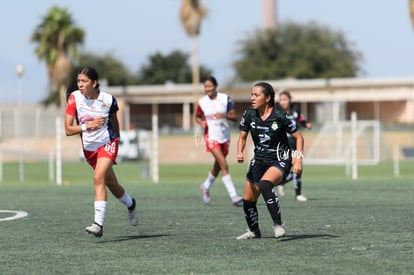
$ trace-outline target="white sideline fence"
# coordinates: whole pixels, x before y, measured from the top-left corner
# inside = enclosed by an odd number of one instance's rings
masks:
[[[24,105],[22,114],[23,116],[23,137],[51,137],[55,135],[55,119],[61,114],[59,108],[52,106],[46,108],[40,105],[31,104],[29,105]],[[19,128],[20,124],[19,119],[19,110],[16,105],[0,105],[0,140],[19,137]]]

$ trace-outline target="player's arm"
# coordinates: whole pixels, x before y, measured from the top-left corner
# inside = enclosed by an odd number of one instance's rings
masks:
[[[197,107],[195,118],[196,123],[200,125],[200,127],[204,128],[206,127],[206,123],[204,115],[204,113],[201,108],[199,104]]]
[[[243,153],[246,145],[247,135],[248,137],[248,132],[241,130],[239,136],[237,146],[237,160],[239,163],[243,163],[244,161],[244,157]]]
[[[97,117],[92,121],[91,122],[79,125],[74,125],[74,116],[69,114],[66,114],[65,121],[65,134],[68,136],[76,135],[94,128],[97,128],[103,125],[105,120],[103,116]]]
[[[292,172],[295,174],[297,174],[301,172],[302,170],[302,164],[304,145],[304,139],[302,135],[299,131],[297,131],[291,134],[292,136],[296,141],[296,152],[294,152],[293,159],[293,165]]]
[[[227,108],[227,112],[225,113],[216,113],[216,118],[226,118],[227,120],[236,121],[237,121],[237,115],[235,109],[235,105],[233,101],[230,97],[228,97]]]
[[[233,121],[237,121],[237,115],[235,109],[233,108],[234,109],[230,109],[226,115],[226,119]]]
[[[120,137],[120,132],[119,121],[117,115],[117,113],[116,112],[109,114],[109,120],[118,138]]]
[[[246,144],[247,137],[250,130],[250,121],[249,117],[248,112],[246,109],[242,115],[242,116],[241,120],[239,124],[239,128],[240,132],[237,145],[237,160],[240,164],[244,162],[244,156],[243,154]]]
[[[308,121],[307,120],[301,113],[298,119],[299,123],[304,127],[310,130],[312,129],[312,124]]]

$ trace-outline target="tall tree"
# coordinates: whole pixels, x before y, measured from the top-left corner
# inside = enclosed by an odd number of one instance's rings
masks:
[[[265,31],[259,30],[252,35],[239,42],[239,50],[240,58],[233,64],[236,70],[237,76],[243,80],[276,79],[292,77],[301,79],[312,78],[349,77],[356,76],[360,70],[359,64],[362,58],[362,54],[354,48],[353,44],[348,41],[343,33],[329,29],[329,28],[313,22],[302,24],[289,22],[280,24],[277,28],[270,29]]]
[[[110,86],[117,86],[134,85],[138,84],[138,78],[132,75],[128,68],[124,65],[122,61],[116,58],[116,57],[109,53],[103,55],[99,55],[88,52],[81,52],[76,59],[77,60],[72,67],[71,72],[70,79],[70,83],[67,89],[67,96],[72,92],[77,89],[77,75],[79,71],[83,68],[91,65],[99,72],[99,76],[101,80],[105,79],[107,83],[106,84]]]
[[[129,70],[122,61],[113,55],[109,53],[103,55],[99,55],[88,52],[83,52],[78,55],[77,61],[73,67],[71,75],[71,80],[76,79],[78,72],[83,68],[92,64],[95,69],[99,72],[100,78],[105,79],[108,85],[113,86],[132,85],[138,83],[137,79],[132,76]]]
[[[75,25],[71,15],[66,8],[61,8],[53,6],[42,19],[41,23],[36,27],[31,37],[31,41],[37,44],[35,52],[39,59],[46,62],[49,81],[50,83],[50,93],[48,99],[45,100],[46,103],[50,103],[55,99],[57,104],[64,108],[65,91],[69,81],[71,65],[71,58],[76,56],[77,50],[77,46],[83,43],[84,39],[84,31]]]
[[[158,52],[149,56],[148,61],[146,65],[142,66],[139,72],[139,84],[163,84],[167,81],[171,81],[175,83],[188,83],[192,81],[192,71],[191,67],[188,62],[189,56],[177,50],[165,55]],[[203,66],[200,66],[200,74],[203,79],[211,75],[211,70]]]
[[[182,0],[182,4],[180,10],[180,18],[184,29],[188,35],[191,39],[192,43],[192,49],[191,53],[192,61],[192,80],[194,88],[194,105],[197,99],[198,86],[200,82],[200,74],[198,60],[198,53],[197,38],[200,32],[201,21],[205,16],[206,12],[206,8],[202,6],[198,0]]]

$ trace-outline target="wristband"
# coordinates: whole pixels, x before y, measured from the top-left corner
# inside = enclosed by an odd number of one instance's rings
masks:
[[[83,132],[87,131],[87,127],[86,124],[81,124],[81,128],[82,132]]]

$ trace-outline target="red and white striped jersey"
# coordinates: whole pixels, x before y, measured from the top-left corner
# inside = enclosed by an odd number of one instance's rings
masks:
[[[119,108],[116,99],[110,94],[100,91],[97,99],[88,99],[78,90],[70,94],[66,110],[66,114],[71,115],[75,117],[79,125],[88,123],[92,121],[97,117],[102,116],[105,118],[105,122],[103,126],[97,128],[89,129],[81,134],[83,149],[89,151],[95,151],[100,147],[108,143],[116,137],[116,133],[110,122],[109,117],[112,114],[117,112]]]
[[[230,140],[230,133],[229,126],[228,122],[226,118],[217,118],[215,113],[222,113],[226,114],[232,109],[234,109],[234,104],[231,98],[226,94],[218,92],[216,98],[212,99],[207,95],[204,96],[199,100],[197,108],[197,115],[205,118],[207,125],[205,129],[205,134],[209,140],[213,140],[222,143],[226,142]]]

